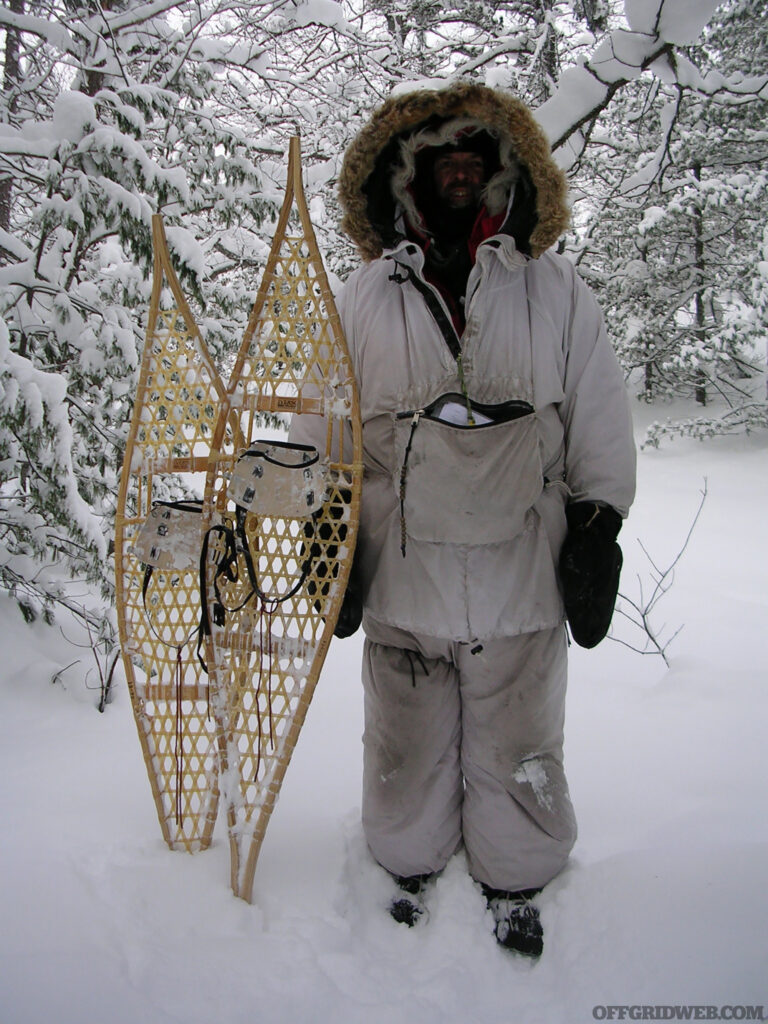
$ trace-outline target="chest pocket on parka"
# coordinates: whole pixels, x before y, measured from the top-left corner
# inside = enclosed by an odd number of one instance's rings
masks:
[[[408,540],[467,545],[484,545],[511,540],[525,528],[527,513],[541,494],[544,483],[539,451],[535,411],[528,402],[515,400],[492,406],[470,403],[462,395],[446,395],[422,410],[395,414],[395,470],[394,481],[400,503],[401,523],[401,551],[406,554]]]

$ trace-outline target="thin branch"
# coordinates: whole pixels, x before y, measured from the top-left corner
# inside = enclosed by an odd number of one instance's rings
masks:
[[[651,579],[653,586],[650,596],[646,600],[642,577],[638,574],[639,599],[635,600],[620,591],[617,597],[636,614],[632,614],[618,603],[616,607],[616,613],[628,621],[645,635],[643,646],[639,646],[610,633],[608,638],[640,654],[653,654],[661,656],[667,666],[670,666],[667,653],[670,646],[682,630],[683,625],[679,626],[669,639],[661,639],[667,627],[665,623],[658,627],[653,624],[652,617],[660,601],[670,590],[674,581],[674,572],[687,548],[699,519],[708,493],[707,479],[705,477],[699,505],[688,530],[682,545],[669,565],[663,569],[658,566],[643,542],[638,540],[639,545],[652,569]]]

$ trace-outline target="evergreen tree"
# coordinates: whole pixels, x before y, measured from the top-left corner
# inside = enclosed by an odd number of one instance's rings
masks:
[[[245,235],[254,234],[266,208],[250,139],[217,117],[223,76],[214,63],[194,53],[195,26],[177,26],[149,5],[138,8],[126,0],[28,2],[26,13],[6,8],[1,13],[6,32],[6,53],[16,54],[16,66],[4,69],[18,85],[7,93],[0,144],[0,170],[10,195],[7,229],[1,229],[0,306],[0,379],[1,543],[0,578],[29,616],[71,593],[74,580],[98,580],[109,597],[111,576],[108,555],[119,469],[141,343],[151,261],[150,220],[156,209],[167,215],[169,240],[185,287],[200,300],[206,247],[225,251]],[[239,289],[226,282],[226,255],[218,254],[218,276],[206,319],[213,348],[232,347],[234,329],[248,314]]]
[[[699,44],[676,58],[678,72],[688,84],[639,82],[617,98],[606,117],[626,156],[628,143],[633,160],[618,162],[595,149],[584,172],[602,185],[601,201],[592,211],[592,221],[579,256],[581,268],[597,287],[618,352],[628,372],[641,370],[640,391],[646,401],[680,395],[705,405],[715,398],[730,410],[724,420],[700,415],[674,429],[702,436],[766,418],[755,413],[754,398],[768,326],[755,300],[762,227],[765,222],[768,180],[764,164],[765,70],[768,63],[764,29],[755,32],[755,3],[737,2],[723,6]],[[651,436],[652,444],[673,428],[657,426]],[[745,403],[752,411],[748,417],[737,412]],[[655,92],[655,102],[649,114],[648,99]],[[621,135],[619,116],[627,130]]]

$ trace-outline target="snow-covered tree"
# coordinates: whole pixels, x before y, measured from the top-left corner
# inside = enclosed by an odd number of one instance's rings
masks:
[[[201,26],[179,23],[158,12],[175,4],[136,5],[125,0],[16,3],[0,10],[5,32],[7,89],[0,138],[0,171],[9,200],[6,225],[0,226],[0,385],[0,459],[3,469],[0,491],[0,577],[28,614],[71,591],[72,579],[92,578],[110,590],[108,552],[121,454],[138,360],[151,259],[150,218],[157,209],[167,215],[170,244],[189,292],[201,300],[206,248],[215,251],[219,275],[208,299],[209,340],[216,349],[247,313],[243,279],[237,287],[227,281],[227,254],[239,246],[258,256],[261,242],[254,233],[266,209],[251,138],[219,117],[222,70],[194,45]]]
[[[686,50],[687,81],[642,78],[623,91],[605,115],[578,177],[590,209],[578,259],[583,272],[597,286],[619,354],[629,371],[642,369],[641,392],[647,400],[674,395],[690,396],[703,405],[715,397],[725,401],[730,410],[722,428],[754,422],[753,396],[768,326],[754,299],[762,229],[767,213],[764,122],[766,117],[765,72],[768,62],[764,29],[755,30],[755,3],[737,1],[722,6],[697,45]],[[716,432],[716,422],[700,416],[682,429],[702,435]],[[599,201],[590,203],[587,181],[598,184]],[[737,411],[746,403],[753,410],[746,419]],[[683,56],[674,59],[680,72]]]

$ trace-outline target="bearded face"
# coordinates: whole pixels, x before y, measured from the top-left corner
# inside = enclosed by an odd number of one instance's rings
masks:
[[[485,165],[482,157],[478,153],[459,151],[450,151],[439,154],[433,166],[433,180],[438,200],[452,210],[478,209],[480,202],[482,189],[485,183]]]

